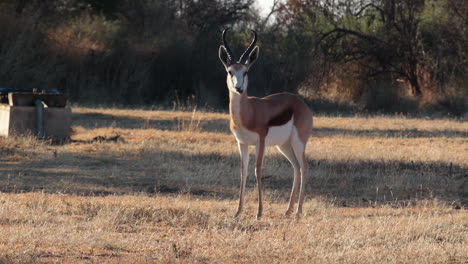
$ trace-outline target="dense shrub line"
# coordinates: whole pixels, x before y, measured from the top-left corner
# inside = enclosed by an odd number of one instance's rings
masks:
[[[282,91],[298,92],[309,99],[316,111],[351,110],[397,112],[414,112],[422,109],[461,116],[466,112],[467,92],[467,22],[468,4],[462,0],[322,1],[276,1],[269,18],[262,17],[254,7],[254,0],[177,0],[106,1],[86,0],[23,0],[19,1],[3,1],[0,5],[0,87],[17,87],[56,88],[70,96],[71,100],[84,104],[159,105],[171,106],[188,102],[220,108],[227,106],[227,92],[225,88],[225,75],[217,57],[221,29],[235,27],[228,39],[239,56],[251,38],[249,28],[255,28],[259,34],[260,59],[250,74],[250,94],[259,96]]]

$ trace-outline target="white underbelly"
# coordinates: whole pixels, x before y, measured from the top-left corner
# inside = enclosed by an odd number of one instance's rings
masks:
[[[255,145],[257,141],[258,143],[259,135],[256,133],[251,131],[244,128],[239,128],[237,129],[232,131],[237,141],[241,143],[251,145]]]
[[[291,136],[293,129],[293,121],[292,119],[283,125],[270,127],[267,135],[265,139],[266,146],[277,145],[281,145],[285,143]],[[259,139],[259,135],[256,133],[251,131],[244,128],[240,128],[232,131],[238,141],[245,144],[252,145],[256,145]]]
[[[285,124],[281,126],[274,126],[269,128],[269,131],[265,140],[266,141],[266,145],[281,145],[285,143],[291,136],[293,128],[293,121],[292,119]]]

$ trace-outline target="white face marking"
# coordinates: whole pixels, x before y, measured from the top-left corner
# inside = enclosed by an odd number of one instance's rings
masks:
[[[244,65],[239,64],[235,64],[230,66],[227,68],[228,75],[227,73],[227,85],[229,89],[233,92],[238,93],[242,93],[246,91],[248,84],[248,77],[247,75],[248,67]]]

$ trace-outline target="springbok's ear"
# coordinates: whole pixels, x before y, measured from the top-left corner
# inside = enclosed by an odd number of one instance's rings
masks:
[[[248,61],[247,63],[248,67],[251,67],[255,62],[258,58],[259,54],[259,48],[258,46],[254,46],[256,47],[250,52]]]
[[[225,67],[228,68],[230,66],[230,62],[228,53],[224,45],[220,45],[218,54],[219,56],[219,58]]]

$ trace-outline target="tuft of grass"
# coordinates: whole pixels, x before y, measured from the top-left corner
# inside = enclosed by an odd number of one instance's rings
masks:
[[[177,130],[180,131],[194,132],[198,132],[201,130],[200,125],[201,121],[201,117],[198,115],[196,106],[194,106],[192,112],[192,114],[189,119],[183,118],[176,118],[177,126]]]

